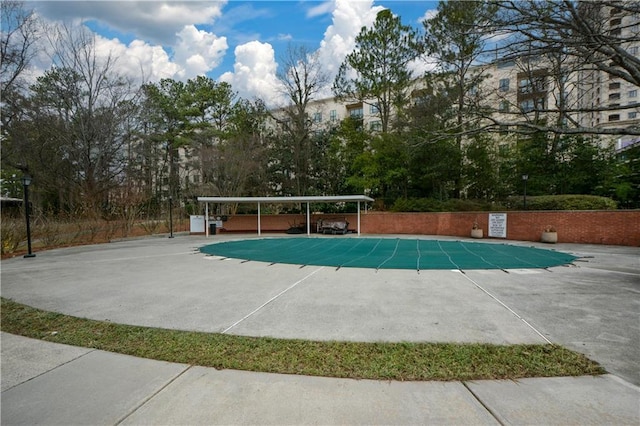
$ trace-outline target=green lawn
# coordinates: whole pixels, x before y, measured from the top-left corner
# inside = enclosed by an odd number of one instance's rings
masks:
[[[556,345],[511,345],[432,343],[371,343],[243,337],[213,333],[190,332],[125,325],[79,318],[40,310],[2,298],[0,328],[5,332],[53,342],[103,350],[152,359],[217,368],[304,375],[364,379],[416,381],[436,380],[443,381],[589,375],[605,374],[604,368],[582,355]]]

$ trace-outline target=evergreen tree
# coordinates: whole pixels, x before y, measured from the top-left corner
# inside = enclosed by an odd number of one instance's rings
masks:
[[[393,112],[402,112],[408,100],[408,89],[413,79],[409,64],[421,54],[422,46],[418,38],[417,31],[410,26],[402,25],[400,17],[394,16],[390,10],[386,9],[378,13],[373,28],[363,27],[357,37],[355,50],[347,56],[341,65],[333,85],[334,94],[340,99],[350,102],[361,102],[375,107],[382,126],[382,132],[388,132],[390,125],[390,121]]]
[[[444,131],[455,136],[458,149],[462,150],[464,135],[473,132],[477,124],[479,113],[479,101],[482,97],[480,90],[482,81],[487,77],[478,66],[482,57],[485,53],[485,44],[488,37],[492,35],[493,26],[492,22],[497,7],[486,1],[440,1],[437,14],[433,17],[424,21],[426,54],[436,62],[435,84],[446,87],[455,97],[456,120]],[[456,179],[456,196],[460,196],[463,189],[462,175]]]

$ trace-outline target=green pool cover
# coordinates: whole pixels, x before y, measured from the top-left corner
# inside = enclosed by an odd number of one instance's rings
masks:
[[[289,264],[386,269],[414,269],[418,270],[437,269],[495,269],[544,268],[572,263],[577,258],[569,254],[550,250],[504,244],[412,239],[372,238],[266,238],[223,242],[205,246],[200,249],[205,254],[237,259]]]

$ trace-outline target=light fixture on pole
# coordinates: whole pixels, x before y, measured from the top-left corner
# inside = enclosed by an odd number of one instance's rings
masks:
[[[528,175],[523,173],[522,178],[524,185],[523,200],[524,210],[527,210],[526,190],[527,188]]]
[[[174,238],[173,233],[173,228],[172,211],[173,207],[172,206],[172,200],[173,198],[170,194],[169,199],[169,210],[170,222],[169,220],[170,228],[170,234],[169,238]]]
[[[24,190],[24,195],[25,213],[26,223],[27,239],[28,253],[23,258],[29,258],[37,256],[32,253],[31,239],[30,224],[30,215],[29,192],[29,187],[32,181],[31,175],[26,174],[21,178]]]

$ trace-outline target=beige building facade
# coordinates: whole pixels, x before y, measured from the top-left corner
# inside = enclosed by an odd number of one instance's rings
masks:
[[[559,55],[554,57],[529,54],[510,60],[505,60],[497,56],[490,64],[477,67],[470,72],[482,75],[482,84],[467,95],[491,113],[484,117],[482,124],[491,126],[493,131],[500,134],[500,141],[508,141],[509,129],[519,125],[533,125],[542,119],[548,127],[585,129],[584,134],[597,139],[604,146],[613,145],[618,150],[640,141],[640,137],[629,135],[601,135],[597,133],[605,129],[640,127],[640,87],[593,67],[589,69],[572,57]],[[373,132],[380,131],[382,127],[374,102],[343,103],[334,98],[311,101],[307,110],[314,131],[319,131],[334,125],[349,116],[363,119],[363,128]],[[609,7],[603,14],[603,23],[611,35],[627,41],[620,45],[631,55],[640,58],[640,16]],[[407,96],[419,94],[423,85],[420,79],[416,79]]]

